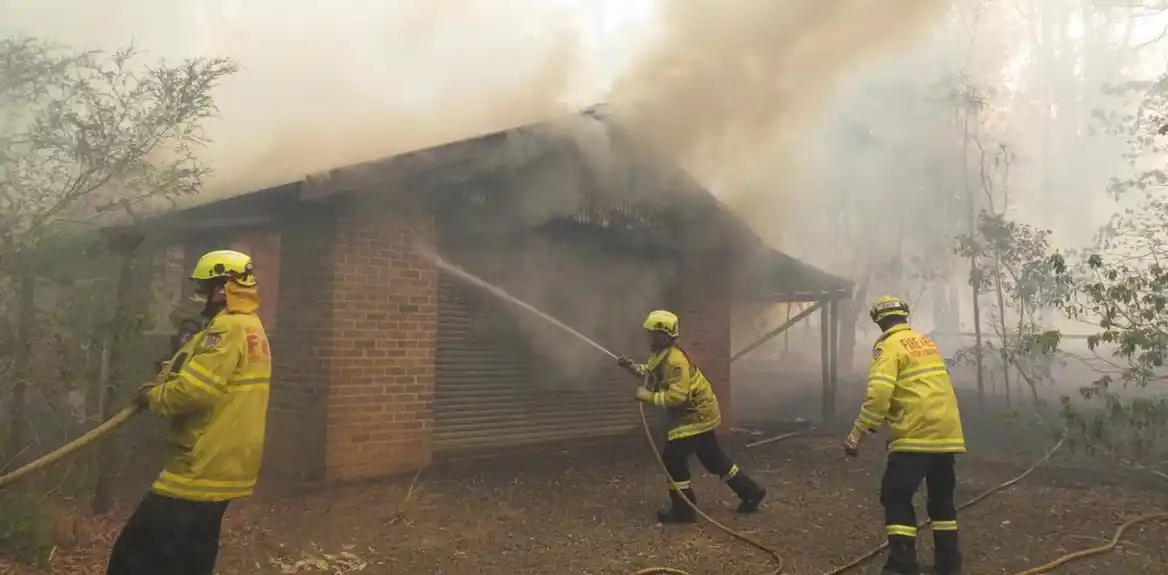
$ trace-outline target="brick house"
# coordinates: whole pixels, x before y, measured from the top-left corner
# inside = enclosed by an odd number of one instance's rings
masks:
[[[630,381],[613,368],[611,359],[514,307],[444,274],[419,249],[424,246],[563,320],[617,353],[644,355],[639,323],[651,308],[674,308],[682,317],[684,346],[725,398],[729,396],[730,306],[734,301],[835,301],[849,296],[850,284],[769,249],[714,198],[683,173],[645,159],[597,112],[523,127],[315,175],[296,182],[174,212],[137,226],[147,239],[138,251],[151,270],[155,316],[165,317],[184,296],[185,274],[199,254],[228,246],[249,252],[255,261],[275,360],[266,473],[287,480],[318,482],[351,480],[417,469],[438,457],[495,448],[627,433],[639,425]]]

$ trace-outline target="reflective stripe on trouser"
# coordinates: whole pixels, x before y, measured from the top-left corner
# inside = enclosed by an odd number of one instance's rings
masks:
[[[901,525],[891,524],[886,526],[887,533],[890,537],[895,536],[899,536],[913,538],[915,539],[917,535],[917,527],[910,525]]]
[[[732,464],[729,471],[722,475],[721,478],[723,481],[728,482],[738,475],[739,469],[736,464]]]
[[[887,463],[881,486],[881,502],[884,506],[886,530],[890,547],[886,568],[891,571],[903,573],[919,572],[915,549],[915,541],[917,533],[913,497],[923,480],[927,487],[928,496],[927,509],[932,525],[936,550],[936,564],[943,567],[943,572],[952,572],[962,564],[957,543],[957,516],[954,495],[955,485],[954,456],[949,453],[893,452],[888,455]]]

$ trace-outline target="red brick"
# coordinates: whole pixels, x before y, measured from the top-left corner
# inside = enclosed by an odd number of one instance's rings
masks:
[[[325,464],[327,479],[339,481],[390,474],[427,465],[431,457],[428,433],[431,418],[430,403],[417,400],[432,397],[434,380],[433,349],[437,327],[436,298],[437,272],[428,262],[412,254],[415,237],[432,234],[430,222],[396,217],[391,209],[380,215],[370,215],[367,211],[342,213],[339,219],[335,247],[332,323],[335,331],[324,352],[334,370],[329,374]]]

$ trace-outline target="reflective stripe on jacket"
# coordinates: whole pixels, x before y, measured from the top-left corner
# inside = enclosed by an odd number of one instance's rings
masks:
[[[934,342],[901,323],[883,333],[875,344],[869,372],[867,394],[855,424],[857,428],[875,432],[885,421],[889,424],[891,435],[889,450],[919,452],[966,452],[958,403],[943,359]]]
[[[259,474],[263,453],[271,367],[270,349],[264,328],[256,314],[224,311],[211,320],[208,326],[189,340],[176,354],[173,363],[177,367],[167,382],[151,390],[148,395],[150,411],[171,420],[167,436],[172,452],[162,472],[151,488],[154,492],[176,498],[195,501],[224,501],[252,495]]]
[[[653,393],[651,401],[654,405],[665,408],[669,422],[668,440],[674,440],[701,434],[715,429],[722,422],[718,401],[709,382],[697,367],[693,365],[685,352],[677,346],[672,346],[648,358],[648,362],[642,369],[645,376],[645,387]]]

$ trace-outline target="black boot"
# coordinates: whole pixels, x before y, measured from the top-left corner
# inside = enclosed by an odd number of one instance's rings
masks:
[[[917,558],[915,543],[915,537],[893,535],[888,537],[889,547],[887,559],[881,575],[920,575],[920,569]]]
[[[692,507],[684,501],[677,490],[671,489],[669,492],[671,504],[669,508],[657,511],[657,520],[662,523],[693,523],[696,519],[696,513]],[[692,502],[696,505],[696,498],[691,488],[686,488],[681,491]]]
[[[958,530],[935,530],[933,533],[935,553],[934,560],[934,575],[960,575],[963,563],[958,540]]]
[[[768,492],[741,471],[726,481],[727,485],[731,488],[740,499],[740,503],[736,511],[739,513],[752,513],[756,511]]]

